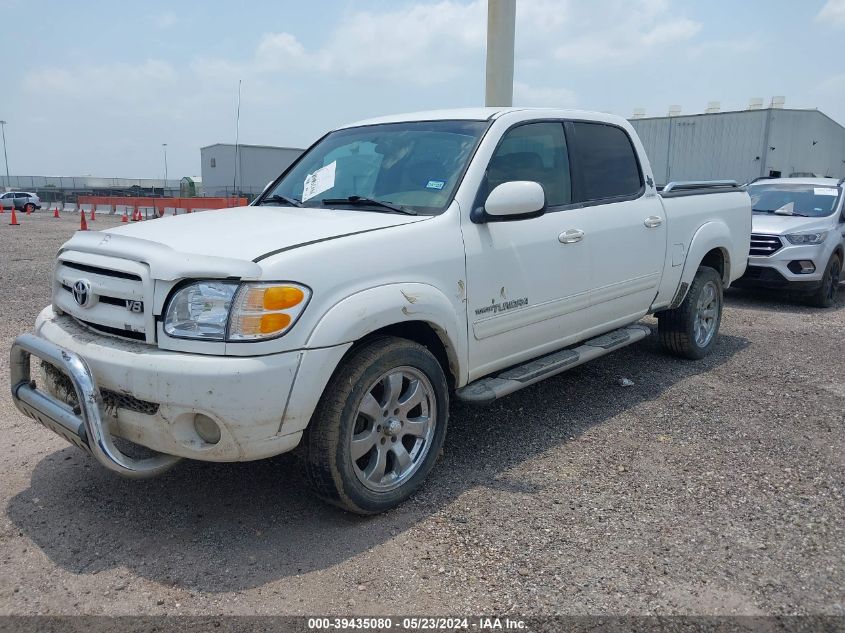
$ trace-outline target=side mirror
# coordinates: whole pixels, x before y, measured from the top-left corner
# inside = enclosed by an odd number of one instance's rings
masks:
[[[476,210],[471,219],[477,223],[526,219],[539,216],[545,212],[546,202],[544,189],[539,183],[532,181],[510,181],[497,186],[491,191],[486,200],[483,209]]]

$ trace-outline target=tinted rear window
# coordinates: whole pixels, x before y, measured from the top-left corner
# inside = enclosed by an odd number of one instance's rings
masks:
[[[634,148],[626,132],[619,127],[597,123],[574,122],[575,148],[582,179],[581,201],[591,201],[639,194],[642,187],[642,177]]]

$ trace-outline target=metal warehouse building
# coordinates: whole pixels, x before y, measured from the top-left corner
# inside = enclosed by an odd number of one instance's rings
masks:
[[[744,183],[761,176],[785,177],[794,174],[840,177],[845,176],[845,128],[818,110],[772,108],[648,118],[634,118],[630,120],[643,142],[658,184],[682,180],[729,179]]]
[[[237,146],[238,166],[237,174],[235,174],[235,164],[236,146],[232,144],[215,144],[201,148],[201,161],[202,183],[205,195],[210,196],[232,195],[234,188],[238,193],[259,194],[268,183],[278,177],[304,150],[296,148],[241,144]]]

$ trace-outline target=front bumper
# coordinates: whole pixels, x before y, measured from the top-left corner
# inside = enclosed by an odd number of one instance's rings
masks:
[[[770,256],[753,255],[749,256],[746,270],[743,276],[731,285],[739,287],[768,289],[811,293],[818,289],[822,283],[825,269],[833,248],[827,244],[813,245],[791,245],[784,237],[773,236],[781,240],[783,246]],[[812,261],[815,268],[814,272],[807,274],[795,272],[790,269],[790,263],[800,261]]]
[[[742,288],[754,288],[774,290],[781,290],[799,293],[813,293],[822,285],[822,279],[809,280],[804,277],[819,275],[801,275],[789,274],[789,279],[777,268],[769,266],[757,266],[749,263],[743,276],[734,282],[731,286]]]
[[[166,351],[150,345],[99,334],[81,326],[69,316],[59,316],[47,307],[36,321],[36,334],[19,337],[12,347],[12,394],[17,408],[87,451],[108,468],[129,476],[156,474],[180,457],[211,461],[246,461],[280,454],[296,447],[333,368],[349,346],[297,351],[254,357],[225,357]],[[136,464],[110,444],[112,434],[162,454],[159,463]],[[49,363],[70,379],[75,396],[70,403],[50,380],[48,368],[30,367],[33,356]],[[210,418],[219,426],[221,439],[213,445],[200,438],[193,423],[198,413]],[[32,373],[41,368],[34,385]]]

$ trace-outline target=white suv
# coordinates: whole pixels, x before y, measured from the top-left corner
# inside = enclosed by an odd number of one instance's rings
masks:
[[[749,262],[745,273],[735,286],[777,289],[807,295],[814,306],[830,307],[836,299],[845,251],[845,212],[842,193],[843,180],[828,178],[785,178],[781,179],[758,179],[747,187],[752,200],[753,221]]]
[[[29,212],[33,210],[41,208],[41,200],[36,194],[29,192],[14,191],[0,194],[0,207],[5,210],[15,208],[15,209]]]

